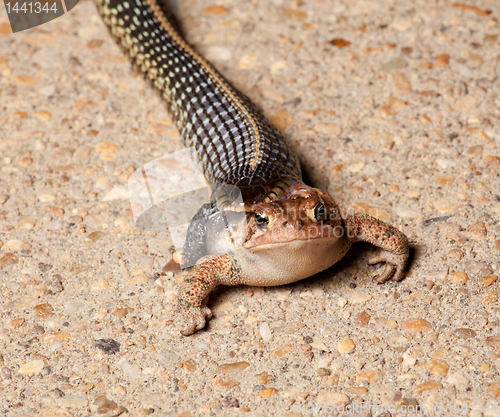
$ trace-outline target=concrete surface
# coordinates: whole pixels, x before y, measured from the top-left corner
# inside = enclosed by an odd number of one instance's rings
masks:
[[[176,277],[155,275],[170,258],[167,237],[134,227],[127,195],[127,179],[141,165],[183,146],[163,104],[142,77],[135,72],[105,29],[92,3],[84,0],[70,14],[28,31],[11,35],[5,10],[0,6],[0,411],[4,416],[154,415],[154,416],[326,416],[339,403],[352,407],[341,415],[373,416],[406,415],[401,406],[420,407],[420,415],[499,416],[500,378],[499,281],[496,278],[500,270],[500,3],[491,0],[444,1],[184,1],[171,2],[188,40],[228,78],[262,108],[296,148],[311,183],[326,188],[346,211],[367,211],[401,228],[412,242],[412,260],[402,283],[377,286],[370,281],[376,271],[365,262],[376,250],[368,245],[358,245],[335,267],[311,279],[281,288],[220,288],[209,299],[215,315],[206,329],[189,338],[180,336],[176,317]],[[318,404],[332,403],[332,409],[315,408]]]

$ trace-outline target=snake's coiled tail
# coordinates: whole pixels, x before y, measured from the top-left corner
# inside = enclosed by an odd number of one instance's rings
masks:
[[[168,103],[186,145],[194,147],[208,182],[241,185],[268,184],[282,177],[300,180],[301,172],[297,158],[278,131],[268,122],[248,99],[236,90],[206,61],[187,44],[167,19],[155,0],[94,0],[104,20],[117,40],[139,68],[161,93]]]

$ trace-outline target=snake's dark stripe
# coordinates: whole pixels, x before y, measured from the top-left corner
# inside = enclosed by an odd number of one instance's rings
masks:
[[[112,33],[139,69],[143,71],[166,100],[187,146],[195,148],[208,182],[243,185],[268,184],[282,176],[300,180],[301,174],[298,160],[281,135],[262,115],[247,97],[237,91],[205,60],[188,45],[170,23],[154,0],[95,0],[104,21],[110,28]]]

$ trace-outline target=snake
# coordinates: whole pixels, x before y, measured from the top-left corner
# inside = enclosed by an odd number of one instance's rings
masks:
[[[328,193],[304,184],[300,164],[296,154],[280,132],[270,123],[248,97],[236,89],[182,37],[175,22],[156,0],[94,0],[103,21],[132,62],[162,96],[177,126],[186,147],[193,149],[200,167],[212,191],[212,202],[202,206],[189,225],[180,263],[188,266],[185,278],[179,289],[179,308],[187,323],[181,334],[188,335],[203,328],[212,314],[206,303],[210,291],[216,286],[241,284],[267,286],[291,283],[326,269],[343,257],[353,242],[364,240],[384,250],[368,263],[385,263],[386,267],[376,280],[379,284],[391,278],[396,281],[402,279],[409,249],[407,237],[397,229],[365,214],[358,214],[342,217],[340,210]],[[235,186],[244,203],[243,217],[232,217],[234,196],[226,188]]]

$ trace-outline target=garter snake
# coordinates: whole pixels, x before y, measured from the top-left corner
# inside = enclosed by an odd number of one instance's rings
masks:
[[[154,0],[95,0],[104,22],[135,65],[151,82],[165,100],[187,147],[193,148],[207,181],[212,185],[216,196],[219,184],[239,187],[247,207],[243,220],[227,224],[226,207],[231,202],[223,196],[211,206],[201,208],[190,224],[186,241],[188,256],[197,262],[188,270],[179,290],[179,308],[187,323],[182,333],[188,335],[202,328],[212,312],[204,304],[211,289],[220,284],[231,285],[241,284],[267,286],[287,284],[308,277],[329,267],[343,257],[352,243],[362,240],[381,247],[381,254],[369,260],[370,264],[384,262],[386,266],[375,280],[379,284],[391,279],[398,281],[403,278],[403,271],[409,252],[408,239],[399,230],[372,217],[356,213],[345,217],[341,216],[339,208],[328,193],[303,184],[298,158],[283,137],[265,118],[246,96],[235,89],[206,60],[187,44]]]

